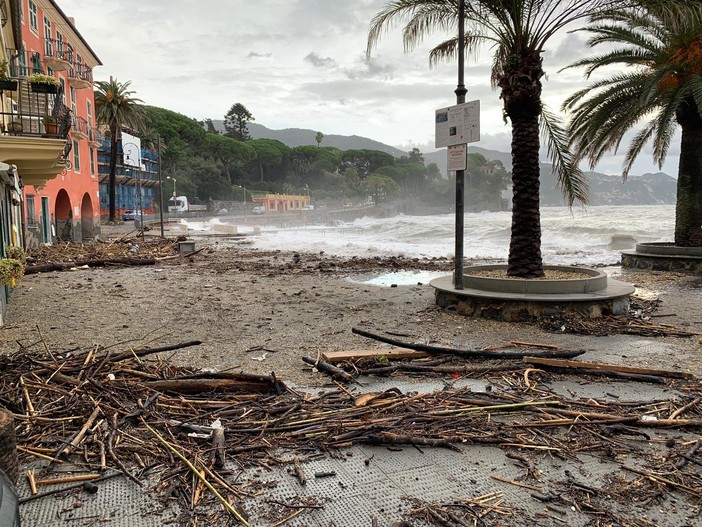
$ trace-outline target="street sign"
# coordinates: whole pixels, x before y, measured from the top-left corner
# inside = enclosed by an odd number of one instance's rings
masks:
[[[465,170],[467,165],[466,157],[467,149],[467,144],[461,144],[459,145],[454,145],[448,146],[447,152],[448,158],[448,171],[454,171]]]
[[[461,144],[476,142],[480,140],[480,101],[476,100],[449,107],[437,109],[435,112],[435,147],[438,148]]]

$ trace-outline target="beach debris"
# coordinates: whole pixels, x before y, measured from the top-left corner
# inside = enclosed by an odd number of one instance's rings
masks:
[[[558,358],[569,358],[576,357],[585,353],[585,350],[564,350],[556,346],[550,345],[546,345],[547,351],[540,352],[531,350],[527,351],[504,351],[508,346],[468,349],[462,349],[451,347],[434,346],[422,343],[416,343],[404,342],[394,338],[388,337],[374,333],[358,328],[352,328],[353,333],[385,343],[404,348],[435,354],[450,354],[458,356],[488,359],[509,359],[522,358],[526,356],[534,356]],[[526,343],[525,347],[529,348],[538,347],[540,344]]]
[[[590,371],[574,369],[541,372],[521,360],[487,361],[453,355],[394,360],[392,365],[377,363],[378,367],[404,366],[411,375],[445,375],[452,370],[492,386],[491,393],[472,392],[470,388],[450,386],[432,393],[402,392],[398,387],[364,396],[338,384],[315,394],[290,389],[273,375],[266,376],[229,372],[204,372],[192,366],[175,366],[163,353],[198,345],[198,340],[152,348],[78,347],[69,351],[54,350],[41,337],[12,355],[0,357],[0,401],[14,416],[20,462],[43,461],[32,476],[36,486],[52,491],[52,479],[66,481],[63,467],[72,466],[76,485],[99,484],[106,478],[123,476],[167,500],[176,500],[197,524],[261,524],[248,508],[254,499],[269,504],[270,525],[283,524],[290,515],[312,514],[321,507],[334,507],[333,501],[270,500],[265,482],[245,475],[248,468],[291,467],[301,486],[314,474],[316,486],[333,477],[335,470],[304,465],[320,452],[332,453],[354,445],[381,445],[395,452],[408,446],[417,451],[430,446],[461,452],[474,445],[489,445],[516,456],[524,469],[538,475],[539,460],[553,456],[567,461],[583,453],[635,467],[640,473],[615,468],[618,474],[633,474],[636,480],[626,487],[615,477],[613,490],[602,491],[601,501],[592,503],[603,523],[617,517],[615,502],[629,504],[632,495],[660,492],[693,498],[688,489],[699,489],[698,451],[686,430],[702,430],[702,387],[697,379],[662,377],[669,387],[666,398],[640,401],[558,395],[539,380],[542,376],[575,375],[592,383]],[[412,510],[431,525],[462,525],[452,515],[472,526],[476,519],[522,514],[496,494],[457,499],[457,504],[413,502]],[[542,473],[539,480],[526,481],[503,472],[493,474],[497,482],[531,491],[531,487],[543,489],[539,494],[578,503],[581,486],[558,487]],[[355,378],[364,362],[375,362],[377,356],[331,365],[320,355],[318,359],[306,358],[306,363],[344,382]],[[670,446],[662,447],[671,436],[667,430],[674,430],[676,439]],[[25,499],[37,499],[48,494],[38,493]],[[434,373],[425,368],[445,368]]]
[[[540,357],[526,356],[523,360],[525,363],[534,364],[544,367],[583,370],[591,373],[596,372],[606,374],[629,374],[639,376],[661,377],[679,379],[693,379],[694,375],[688,372],[634,367],[621,365],[564,360],[552,359]]]
[[[370,357],[376,357],[384,361],[409,358],[417,359],[431,356],[429,353],[403,348],[392,347],[394,348],[383,348],[337,351],[323,351],[322,356],[327,362],[332,363],[354,360]]]
[[[83,244],[72,242],[60,242],[50,245],[42,245],[29,251],[25,274],[32,274],[55,271],[68,271],[110,266],[130,266],[153,265],[158,262],[196,254],[178,255],[178,238],[155,238],[135,243],[133,238],[120,238],[109,242],[97,241],[93,243]]]

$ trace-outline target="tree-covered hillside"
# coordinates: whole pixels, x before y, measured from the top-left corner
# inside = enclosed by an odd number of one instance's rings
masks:
[[[145,107],[152,132],[144,135],[155,137],[157,133],[162,139],[162,167],[164,175],[176,178],[180,192],[203,201],[214,200],[242,200],[246,190],[248,200],[252,192],[269,192],[305,194],[309,192],[313,199],[343,199],[363,201],[369,198],[376,202],[393,198],[415,199],[431,203],[450,203],[453,197],[449,182],[439,171],[435,163],[425,166],[423,155],[416,149],[398,157],[379,150],[365,149],[342,149],[324,145],[324,135],[318,132],[311,138],[309,145],[290,147],[275,139],[250,139],[246,120],[252,118],[243,105],[236,104],[227,115],[228,127],[222,132],[216,129],[211,120],[202,122],[165,109],[149,106]],[[483,185],[483,192],[491,193],[491,185]]]

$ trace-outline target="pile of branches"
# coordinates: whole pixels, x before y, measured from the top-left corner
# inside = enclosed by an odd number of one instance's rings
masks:
[[[60,242],[50,245],[42,245],[29,251],[25,274],[29,274],[87,266],[92,267],[110,265],[153,265],[156,261],[171,258],[177,254],[179,238],[150,238],[146,240],[134,237],[123,237],[106,242],[98,241],[94,243],[86,244],[71,242]]]
[[[588,318],[572,313],[562,313],[541,317],[537,322],[541,328],[552,332],[604,336],[615,334],[630,334],[649,337],[662,337],[666,336],[679,337],[688,337],[700,335],[698,333],[681,330],[673,325],[657,323],[655,319],[665,316],[675,316],[674,314],[660,315],[656,314],[661,303],[660,299],[648,299],[632,296],[628,313],[620,315],[611,315],[598,318]]]
[[[25,460],[45,460],[44,468],[28,475],[30,482],[53,481],[51,471],[64,463],[76,466],[93,481],[119,474],[142,486],[151,473],[160,474],[155,491],[165,499],[175,497],[188,514],[204,513],[212,524],[226,524],[221,514],[243,525],[250,525],[242,502],[262,494],[261,482],[242,478],[243,468],[289,466],[290,473],[304,484],[304,462],[320,451],[332,451],[358,444],[431,446],[461,451],[457,445],[488,444],[512,451],[542,452],[568,459],[579,453],[597,453],[610,460],[634,452],[644,468],[636,474],[643,482],[698,500],[702,479],[698,471],[689,471],[681,461],[697,462],[688,442],[674,441],[664,459],[644,442],[633,446],[618,437],[640,434],[653,427],[685,430],[702,428],[702,391],[699,382],[681,378],[670,382],[686,398],[682,407],[677,399],[623,403],[567,399],[538,385],[539,371],[522,363],[517,369],[485,374],[493,390],[485,395],[450,387],[438,393],[404,394],[395,388],[381,393],[355,395],[341,385],[314,396],[296,392],[271,376],[202,372],[194,368],[175,366],[157,354],[199,344],[195,341],[161,348],[120,350],[98,346],[61,352],[50,350],[42,338],[32,347],[23,347],[13,355],[0,358],[0,403],[15,414],[18,447]],[[472,515],[492,501],[472,501]],[[320,507],[307,503],[305,512]],[[230,460],[240,468],[232,472]],[[221,508],[206,507],[219,503]]]

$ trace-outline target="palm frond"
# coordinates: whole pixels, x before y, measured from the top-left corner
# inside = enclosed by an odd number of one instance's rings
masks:
[[[553,166],[560,187],[570,206],[577,200],[583,204],[587,204],[588,198],[588,186],[584,175],[577,165],[575,158],[568,149],[568,137],[560,118],[543,106],[540,118],[540,124],[542,139],[547,147],[547,152]]]

